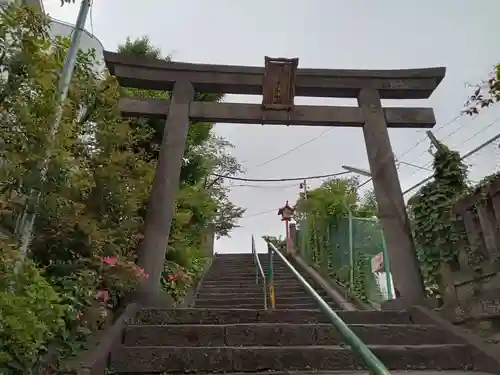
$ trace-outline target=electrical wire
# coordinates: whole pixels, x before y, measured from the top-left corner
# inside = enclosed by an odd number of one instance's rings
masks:
[[[358,186],[357,189],[358,190],[362,187],[364,186],[373,180],[373,179],[374,178],[370,177]]]
[[[254,214],[253,214],[249,216],[244,216],[239,220],[243,219],[247,219],[257,217],[262,215],[267,214],[274,212],[276,212],[280,209],[278,208],[277,208],[270,210],[261,212]]]
[[[352,173],[348,171],[340,172],[331,174],[321,175],[302,177],[284,178],[278,179],[255,179],[239,177],[234,177],[225,175],[213,174],[211,175],[213,176],[226,179],[238,181],[255,182],[275,182],[296,181],[300,181],[305,179],[307,180],[314,179],[318,179],[331,177],[343,175],[350,173]]]
[[[461,146],[486,130],[495,124],[499,121],[500,121],[500,118],[496,118],[493,122],[489,124],[485,127],[481,129],[473,135],[466,140],[460,143],[457,147]],[[421,169],[427,169],[431,167],[433,163],[433,161],[431,160],[421,167]],[[427,150],[426,150],[420,154],[415,158],[412,160],[414,161],[427,152],[429,151]],[[445,136],[445,139],[456,133],[458,129],[454,131]],[[409,178],[415,175],[418,171],[415,171],[406,178]],[[478,116],[473,119],[474,120],[478,118]],[[463,127],[462,125],[459,129]]]
[[[237,185],[229,185],[230,188],[237,187],[245,187],[262,189],[267,190],[280,190],[292,188],[296,188],[298,186],[297,184],[289,185],[285,185],[281,186],[277,185],[273,186],[259,185],[239,184]]]
[[[435,132],[441,130],[450,125],[460,118],[463,114],[461,113],[453,118],[447,122],[435,128]],[[406,155],[414,149],[419,145],[428,139],[427,135],[425,137],[416,142],[413,146],[402,154],[397,157],[401,158]],[[415,159],[410,162],[410,163],[414,161]]]
[[[318,135],[298,145],[293,148],[288,150],[283,153],[276,156],[262,163],[252,167],[249,168],[251,169],[258,168],[271,163],[272,162],[281,158],[295,151],[312,142],[331,131],[335,128],[331,127]]]

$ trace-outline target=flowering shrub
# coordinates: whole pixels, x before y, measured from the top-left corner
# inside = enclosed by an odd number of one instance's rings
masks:
[[[171,261],[167,261],[164,273],[163,273],[161,281],[163,289],[173,298],[175,302],[180,302],[185,295],[188,288],[192,285],[193,281],[193,275],[184,268],[176,263]]]
[[[136,288],[139,283],[143,280],[149,278],[149,275],[145,273],[143,269],[139,267],[133,262],[123,258],[107,256],[100,258],[97,287],[95,293],[94,298],[111,308],[116,306],[120,297]]]

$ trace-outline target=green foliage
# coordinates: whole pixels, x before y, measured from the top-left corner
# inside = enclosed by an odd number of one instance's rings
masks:
[[[500,64],[496,65],[494,70],[487,81],[483,82],[477,86],[473,94],[469,98],[466,103],[464,113],[472,116],[478,114],[482,109],[487,108],[496,103],[500,100]]]
[[[461,160],[460,154],[441,144],[434,154],[434,180],[424,186],[408,201],[409,216],[413,226],[415,240],[417,244],[417,251],[427,289],[431,293],[435,293],[435,286],[440,284],[440,267],[445,262],[456,262],[460,246],[456,245],[466,243],[465,233],[452,211],[453,205],[459,197],[467,193],[469,189],[467,178],[467,167]]]
[[[47,346],[58,345],[59,349],[75,349],[84,332],[82,324],[87,321],[86,312],[97,302],[95,309],[104,311],[109,304],[116,306],[123,294],[137,282],[133,262],[143,220],[140,211],[148,195],[156,164],[145,153],[134,150],[134,146],[151,138],[150,133],[134,128],[121,119],[117,106],[120,88],[113,78],[102,76],[93,70],[93,51],[78,54],[77,62],[49,164],[47,183],[41,187],[37,164],[45,156],[49,126],[53,118],[58,96],[56,85],[68,45],[67,38],[50,39],[48,35],[48,18],[32,9],[10,6],[0,12],[1,66],[0,89],[0,181],[1,223],[4,231],[11,231],[11,242],[16,240],[19,219],[25,207],[25,198],[33,190],[43,190],[36,222],[30,257],[45,268],[39,272],[30,259],[25,263],[21,274],[15,275],[12,262],[2,261],[4,267],[0,300],[2,335],[2,367],[17,367],[13,374],[28,374],[32,366],[46,350]],[[119,255],[123,262],[111,267],[101,264],[100,257]]]
[[[59,296],[52,286],[45,280],[32,262],[28,260],[19,273],[13,271],[19,261],[16,250],[4,244],[0,249],[0,328],[0,372],[5,370],[13,374],[31,374],[31,370],[38,359],[39,353],[45,349],[49,341],[63,332],[65,325],[63,320],[65,312]]]
[[[244,210],[231,203],[228,198],[228,189],[224,184],[224,179],[212,174],[231,176],[243,171],[240,164],[228,151],[233,145],[212,133],[213,124],[207,123],[191,123],[189,129],[184,161],[181,171],[181,185],[176,202],[176,212],[173,222],[169,250],[175,247],[176,251],[183,251],[196,250],[200,241],[199,234],[213,229],[218,237],[229,235],[230,230],[236,226],[236,221],[243,215]],[[150,139],[140,144],[135,145],[135,149],[145,152],[151,160],[157,160],[159,147],[163,138],[164,120],[135,119],[130,122],[133,129],[141,129],[151,135]],[[132,41],[129,37],[123,45],[119,46],[118,51],[123,54],[158,59],[162,58],[160,50],[151,45],[150,41],[146,36]],[[151,90],[127,90],[127,94],[144,98],[168,98],[168,93]],[[219,101],[222,97],[217,94],[196,94],[196,100],[205,101]],[[170,56],[165,59],[170,61]]]
[[[353,293],[360,298],[363,302],[368,302],[369,297],[368,293],[369,285],[368,278],[373,278],[371,271],[371,257],[367,255],[362,253],[357,259],[354,264],[354,277],[352,289]]]
[[[157,98],[168,98],[168,93],[136,90],[124,91],[113,78],[94,69],[94,51],[79,52],[58,131],[55,135],[45,183],[41,184],[39,164],[46,155],[50,128],[58,101],[57,84],[69,43],[67,38],[49,38],[49,19],[32,8],[11,5],[0,10],[0,199],[0,230],[7,238],[0,238],[0,327],[0,371],[7,367],[13,375],[30,374],[33,365],[44,361],[44,354],[55,352],[70,355],[81,348],[90,333],[108,324],[112,313],[126,292],[132,290],[145,274],[135,264],[150,188],[154,175],[159,145],[163,136],[163,122],[139,120],[129,121],[122,119],[117,104],[120,96],[126,94]],[[221,235],[227,235],[244,211],[229,202],[223,180],[211,174],[233,175],[242,169],[227,150],[231,145],[212,134],[212,124],[191,124],[182,175],[182,185],[176,200],[177,210],[172,229],[168,256],[176,260],[167,263],[165,288],[179,298],[200,276],[206,261],[205,238],[213,228]],[[20,222],[27,207],[27,197],[34,191],[42,191],[29,256],[20,273],[14,273]],[[128,39],[123,48],[152,57],[159,57],[159,51],[150,45],[146,37],[133,42]],[[187,276],[181,280],[168,281],[169,276],[181,271]],[[220,95],[198,95],[197,100],[220,100]]]
[[[379,224],[370,221],[364,222],[356,228],[358,241],[353,265],[349,265],[347,233],[349,229],[346,224],[349,209],[354,217],[370,218],[376,215],[377,209],[375,196],[372,191],[368,191],[362,198],[358,194],[359,180],[355,178],[333,178],[323,183],[319,188],[308,191],[306,196],[302,193],[296,205],[296,218],[299,223],[302,250],[310,260],[315,263],[331,276],[351,289],[360,299],[367,300],[368,283],[366,267],[369,263],[370,255],[374,255],[382,249],[374,248],[375,238],[381,235]],[[354,267],[354,285],[350,285],[350,268]],[[344,234],[346,241],[339,242]]]
[[[280,252],[285,253],[287,245],[286,244],[286,239],[282,236],[273,236],[266,235],[262,236],[263,240],[267,242],[272,243]]]

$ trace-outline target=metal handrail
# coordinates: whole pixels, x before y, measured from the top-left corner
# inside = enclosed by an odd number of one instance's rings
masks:
[[[264,306],[264,309],[267,310],[267,292],[266,279],[264,271],[257,253],[256,250],[254,237],[252,234],[252,250],[254,261],[256,265],[256,284],[259,284],[259,272],[261,276],[263,281]]]
[[[367,346],[348,326],[333,310],[293,266],[279,250],[271,243],[267,241],[269,252],[277,254],[278,256],[294,275],[300,283],[313,298],[319,306],[321,310],[329,319],[332,324],[339,332],[343,338],[351,348],[365,363],[370,371],[377,375],[387,375],[391,373],[389,371],[385,366],[370,350]]]

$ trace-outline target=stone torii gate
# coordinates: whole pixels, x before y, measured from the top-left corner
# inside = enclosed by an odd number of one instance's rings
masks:
[[[173,214],[174,197],[178,187],[189,122],[232,123],[362,127],[381,221],[385,236],[395,285],[408,304],[424,299],[424,289],[389,137],[388,128],[431,128],[436,124],[432,108],[382,107],[381,99],[428,99],[444,77],[446,68],[398,70],[345,70],[297,69],[299,59],[279,59],[265,58],[265,67],[193,64],[124,56],[113,52],[104,52],[106,66],[123,87],[172,91],[170,99],[144,99],[125,97],[120,100],[120,109],[123,115],[128,117],[167,118],[155,178],[152,186],[145,224],[144,237],[139,256],[139,263],[151,276],[142,287],[143,301],[148,301],[158,293]],[[220,103],[194,101],[194,92],[229,94],[263,95],[263,104]],[[325,106],[294,106],[294,96],[357,98],[359,107]]]

